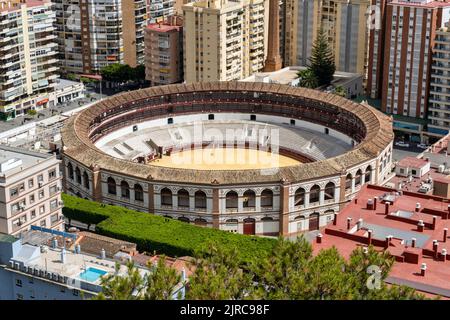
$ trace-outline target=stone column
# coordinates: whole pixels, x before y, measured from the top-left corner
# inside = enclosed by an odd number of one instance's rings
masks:
[[[320,189],[319,198],[319,205],[323,205],[325,200],[324,199],[325,193],[324,189]]]
[[[255,211],[257,212],[261,212],[261,196],[260,194],[256,196],[255,201]]]
[[[154,191],[153,184],[149,183],[148,184],[148,210],[150,213],[154,213]]]
[[[350,192],[354,193],[355,191],[355,177],[353,177],[351,183],[351,189],[352,191]]]
[[[219,216],[220,212],[219,207],[219,189],[215,188],[213,190],[213,197],[212,214],[213,224],[213,228],[219,229]]]
[[[189,199],[189,210],[191,211],[195,211],[195,196],[194,196],[190,194]]]
[[[283,184],[280,189],[280,203],[279,224],[279,235],[281,236],[288,235],[289,231],[289,190],[290,186],[287,184]]]
[[[279,27],[279,0],[269,0],[269,19],[268,42],[268,49],[267,56],[264,67],[264,72],[271,72],[279,70],[282,66],[282,60],[280,54],[280,41],[279,36],[280,32]]]
[[[94,201],[101,202],[102,200],[102,189],[101,174],[98,166],[94,166],[92,169],[92,197]]]

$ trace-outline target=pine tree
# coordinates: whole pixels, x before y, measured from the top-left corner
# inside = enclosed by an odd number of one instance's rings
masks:
[[[155,267],[151,268],[153,272],[150,272],[146,278],[146,290],[144,296],[144,300],[171,300],[174,294],[176,286],[180,283],[181,277],[175,269],[171,268],[166,265],[166,256],[161,256],[158,261]]]
[[[318,86],[329,85],[333,79],[333,76],[336,69],[334,59],[333,53],[328,43],[327,36],[321,28],[318,33],[317,37],[313,45],[312,51],[310,59],[310,66],[309,68],[317,78]]]

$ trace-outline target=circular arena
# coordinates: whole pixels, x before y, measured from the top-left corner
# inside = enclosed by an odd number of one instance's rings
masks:
[[[62,132],[65,191],[70,194],[93,200],[148,212],[203,226],[208,226],[232,232],[261,235],[294,235],[309,230],[317,230],[332,220],[334,215],[365,183],[380,184],[391,174],[393,132],[391,119],[373,108],[352,102],[342,97],[313,90],[274,84],[242,82],[213,82],[155,87],[119,94],[106,99],[70,118]]]

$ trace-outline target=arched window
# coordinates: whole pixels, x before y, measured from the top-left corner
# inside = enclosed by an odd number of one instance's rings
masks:
[[[261,196],[261,207],[265,208],[269,208],[273,206],[273,194],[272,190],[266,189],[262,191]]]
[[[194,197],[195,195],[195,208],[198,209],[206,209],[207,207],[207,198],[205,192],[198,190],[200,191],[196,191]]]
[[[194,224],[200,226],[207,226],[207,222],[206,220],[201,218],[198,218],[194,220]]]
[[[273,218],[271,217],[265,217],[261,218],[261,221],[270,222],[268,221],[273,221]]]
[[[141,185],[140,184],[136,184],[134,185],[135,199],[137,201],[143,201],[143,189]]]
[[[326,184],[325,188],[324,192],[325,191],[324,199],[327,200],[329,200],[334,199],[335,189],[335,184],[332,182],[330,182]]]
[[[76,179],[77,183],[80,184],[81,184],[82,180],[81,176],[81,172],[79,168],[77,167],[75,171]]]
[[[361,185],[362,179],[362,171],[360,169],[356,172],[355,179],[355,186],[357,186]]]
[[[238,207],[238,194],[234,191],[229,191],[226,195],[226,209],[237,209]]]
[[[83,174],[84,186],[87,190],[88,189],[90,188],[89,177],[86,171],[85,170]]]
[[[251,190],[248,190],[244,192],[243,197],[243,207],[245,208],[254,209],[255,207],[255,202],[256,196],[255,192]]]
[[[295,193],[294,200],[295,206],[305,205],[305,189],[301,188],[298,188]]]
[[[69,177],[72,181],[74,178],[74,172],[73,167],[71,163],[69,163],[68,166],[68,171]]]
[[[190,199],[188,190],[182,189],[180,190],[179,190],[177,194],[178,202],[178,207],[189,208],[190,204]]]
[[[116,184],[115,180],[111,177],[110,176],[107,180],[108,189],[108,193],[111,194],[116,195]]]
[[[186,223],[190,223],[190,219],[186,217],[179,217],[178,220]]]
[[[124,198],[129,199],[130,197],[130,192],[129,185],[126,181],[122,181],[121,184],[121,196]]]
[[[319,202],[320,196],[320,187],[317,185],[315,185],[311,188],[310,193],[310,202],[311,204],[317,202]]]
[[[365,183],[371,183],[371,177],[372,171],[372,167],[370,165],[366,168],[365,173]]]
[[[350,173],[346,175],[345,189],[346,191],[351,190],[352,186],[352,178],[353,178],[351,174]]]
[[[161,205],[172,206],[172,194],[171,190],[167,188],[163,188],[161,191]]]

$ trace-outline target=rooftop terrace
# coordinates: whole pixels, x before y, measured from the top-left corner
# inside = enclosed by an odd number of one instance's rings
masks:
[[[450,249],[450,238],[447,231],[450,226],[450,210],[448,206],[448,199],[409,192],[398,193],[392,189],[377,186],[365,185],[361,190],[358,196],[351,202],[336,216],[335,221],[321,231],[323,236],[321,243],[314,241],[313,246],[316,253],[322,249],[334,246],[347,258],[356,247],[366,247],[370,244],[380,251],[386,250],[396,259],[388,280],[398,283],[403,283],[422,291],[450,297],[450,256],[446,254]],[[423,262],[427,267],[425,276],[421,276],[421,268]]]

